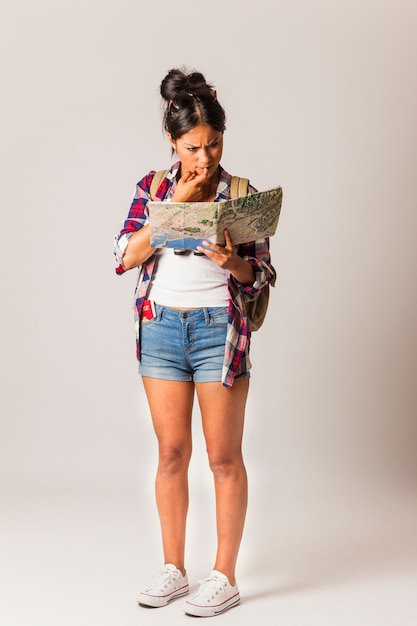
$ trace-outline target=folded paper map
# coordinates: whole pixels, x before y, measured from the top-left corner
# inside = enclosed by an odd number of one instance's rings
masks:
[[[274,235],[277,228],[282,202],[282,187],[277,187],[272,189],[233,199],[217,202],[188,202],[182,203],[149,201],[148,205],[150,225],[150,247],[167,247],[189,249],[196,249],[205,240],[221,245],[225,244],[224,229],[228,229],[234,244],[246,243]]]

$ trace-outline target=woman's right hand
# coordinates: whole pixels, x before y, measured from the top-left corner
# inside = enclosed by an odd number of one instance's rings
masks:
[[[185,171],[184,173],[178,181],[175,191],[171,199],[171,202],[201,202],[206,201],[210,190],[211,177],[208,168],[201,168],[201,171]]]
[[[195,171],[185,171],[177,183],[175,191],[170,202],[201,202],[206,201],[209,195],[212,178],[209,174],[208,168],[202,168]],[[122,263],[125,270],[131,269],[140,265],[148,259],[154,253],[154,249],[150,245],[150,227],[148,223],[147,225],[132,234],[123,257]]]

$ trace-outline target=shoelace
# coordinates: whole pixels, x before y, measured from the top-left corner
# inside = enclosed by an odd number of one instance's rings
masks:
[[[179,572],[167,570],[162,570],[155,574],[152,580],[151,586],[146,590],[148,591],[152,589],[156,589],[161,590],[168,588],[172,581],[177,578]]]
[[[227,583],[216,576],[213,576],[200,581],[198,582],[201,586],[198,592],[197,596],[204,598],[204,600],[209,601],[215,598],[215,596],[224,591]]]

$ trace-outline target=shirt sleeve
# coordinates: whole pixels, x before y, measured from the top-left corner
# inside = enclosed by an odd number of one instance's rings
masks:
[[[127,247],[129,240],[133,233],[139,230],[148,223],[149,218],[147,205],[150,198],[150,186],[155,172],[151,171],[137,183],[135,191],[127,218],[123,223],[120,231],[114,239],[114,244],[113,249],[117,264],[116,272],[119,276],[126,271],[123,265],[123,257]]]
[[[244,292],[248,300],[256,299],[259,295],[262,289],[267,285],[275,286],[276,279],[276,271],[271,263],[269,238],[266,238],[238,245],[237,253],[251,264],[255,273],[255,282],[251,285],[243,285],[235,281],[240,290]],[[257,189],[249,184],[249,193],[256,193]]]
[[[254,241],[238,245],[238,253],[243,259],[248,261],[253,267],[255,274],[255,280],[252,285],[244,285],[237,283],[239,289],[245,293],[248,299],[254,299],[258,297],[262,289],[267,285],[274,286],[276,281],[276,272],[271,263],[269,244],[269,238]]]

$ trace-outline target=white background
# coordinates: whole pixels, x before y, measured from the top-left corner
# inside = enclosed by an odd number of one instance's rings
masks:
[[[250,481],[250,505],[238,571],[243,604],[217,620],[250,624],[262,614],[262,624],[415,625],[417,617],[416,473],[417,353],[416,300],[417,28],[417,6],[412,0],[284,0],[277,4],[232,0],[202,4],[188,1],[148,3],[131,0],[0,0],[1,119],[2,359],[1,472],[2,574],[0,616],[5,626],[160,624],[187,621],[178,602],[154,613],[135,607],[136,591],[161,564],[159,529],[152,495],[156,450],[146,402],[136,368],[132,311],[135,272],[116,278],[111,244],[128,210],[136,182],[150,170],[170,166],[170,146],[162,134],[159,83],[169,69],[183,65],[201,71],[214,84],[227,115],[223,166],[233,174],[249,177],[258,190],[283,185],[283,210],[271,250],[278,277],[265,326],[253,336],[253,367],[244,452]],[[196,411],[187,569],[192,583],[209,573],[214,555],[214,517],[212,488]]]

